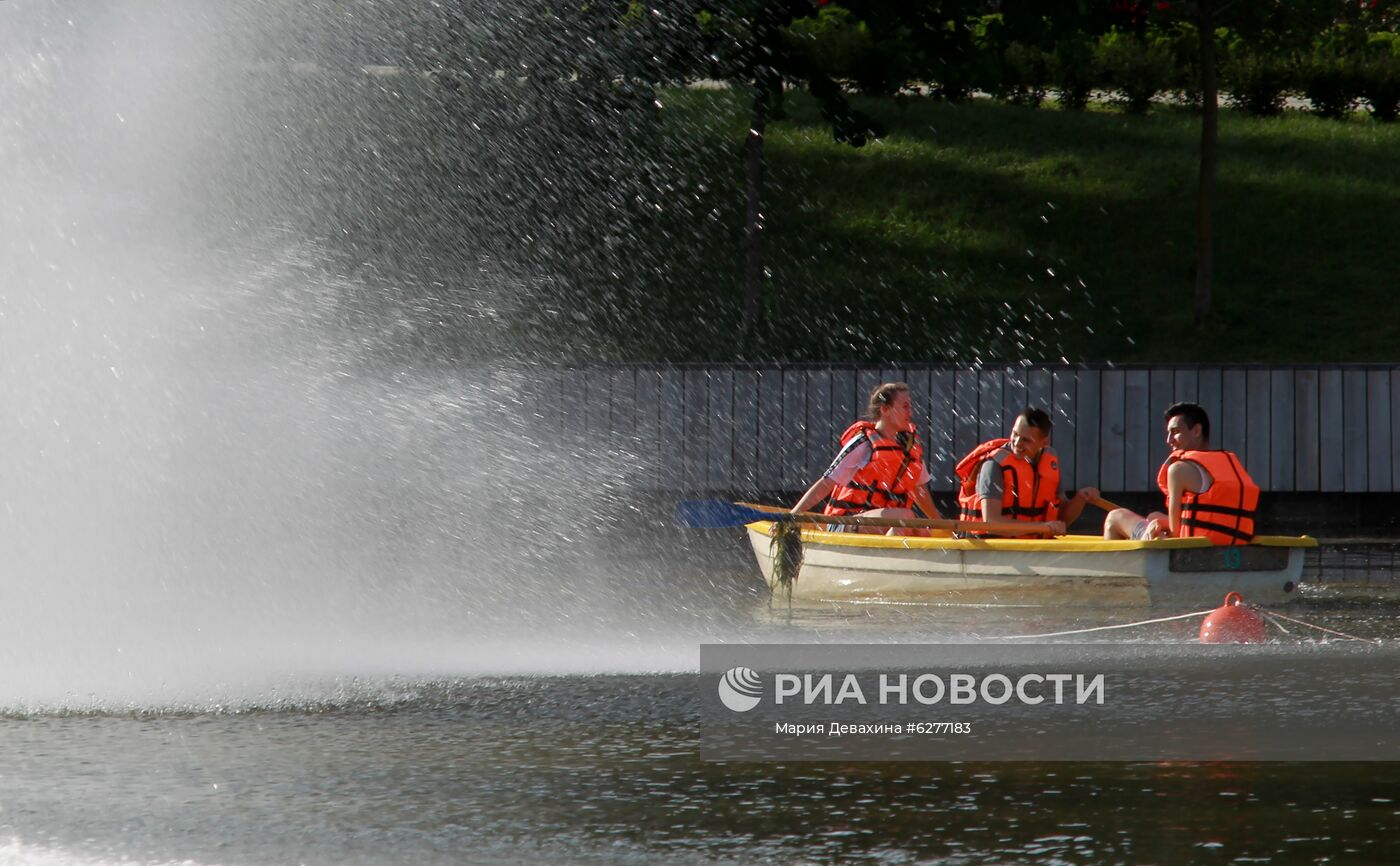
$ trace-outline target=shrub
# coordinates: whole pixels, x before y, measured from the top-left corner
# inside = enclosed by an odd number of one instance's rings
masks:
[[[1044,51],[1033,46],[1012,42],[1003,53],[1003,87],[1007,99],[1014,104],[1038,107],[1044,99],[1049,79],[1049,57]]]
[[[1060,41],[1050,59],[1050,81],[1058,90],[1058,102],[1066,109],[1078,111],[1086,108],[1096,79],[1093,45],[1079,33]]]
[[[1303,60],[1299,65],[1298,76],[1303,92],[1310,102],[1312,113],[1329,118],[1341,118],[1350,113],[1356,102],[1356,77],[1350,64],[1342,58],[1319,53]]]
[[[1146,114],[1154,96],[1169,87],[1173,79],[1174,67],[1171,52],[1160,42],[1121,32],[1112,32],[1101,38],[1095,52],[1095,60],[1109,86],[1119,92],[1119,100],[1131,114]]]
[[[1374,118],[1382,122],[1394,122],[1400,112],[1400,56],[1388,53],[1374,55],[1360,62],[1356,68],[1356,89],[1359,95],[1365,99]]]
[[[1223,70],[1223,78],[1231,93],[1231,103],[1256,116],[1275,116],[1281,113],[1290,76],[1286,66],[1272,56],[1241,50],[1232,55]]]

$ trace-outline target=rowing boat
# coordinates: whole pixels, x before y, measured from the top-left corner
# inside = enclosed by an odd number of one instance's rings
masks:
[[[1150,604],[1214,605],[1233,590],[1250,602],[1269,605],[1284,603],[1295,595],[1307,549],[1318,546],[1312,537],[1259,536],[1250,545],[1214,546],[1205,538],[1172,538],[1150,541],[1108,540],[1091,536],[1066,536],[1050,539],[911,537],[827,531],[820,528],[802,528],[803,564],[792,586],[792,598],[825,601],[903,601],[968,604],[1126,606]],[[775,523],[760,520],[745,525],[763,576],[776,589],[770,547]]]

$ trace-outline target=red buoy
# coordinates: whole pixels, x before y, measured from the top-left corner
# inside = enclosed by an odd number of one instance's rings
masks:
[[[1223,604],[1206,616],[1201,625],[1198,639],[1202,643],[1214,644],[1221,643],[1263,643],[1266,639],[1266,629],[1264,619],[1255,611],[1244,605],[1242,595],[1233,591],[1226,595]]]

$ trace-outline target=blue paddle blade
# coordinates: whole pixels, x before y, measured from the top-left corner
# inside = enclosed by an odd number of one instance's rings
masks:
[[[686,500],[676,503],[675,520],[678,525],[689,528],[708,529],[739,527],[751,522],[773,519],[773,515],[759,510],[720,500]]]

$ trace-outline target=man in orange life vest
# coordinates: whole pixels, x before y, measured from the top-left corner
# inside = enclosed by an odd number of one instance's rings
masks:
[[[1196,403],[1175,403],[1166,410],[1167,444],[1172,451],[1158,473],[1158,485],[1166,498],[1167,513],[1155,512],[1143,517],[1127,509],[1117,509],[1109,513],[1105,522],[1104,537],[1108,539],[1151,539],[1165,537],[1207,537],[1216,545],[1245,544],[1252,540],[1259,490],[1234,452],[1209,448],[1210,421],[1204,409]]]
[[[842,434],[839,453],[827,471],[806,491],[793,508],[792,512],[803,512],[829,498],[823,513],[834,515],[862,515],[891,517],[918,517],[910,506],[916,506],[928,518],[940,518],[928,489],[929,475],[913,422],[913,409],[908,386],[903,383],[883,383],[870,394],[866,420],[855,422]],[[891,529],[890,534],[929,534],[924,530]],[[880,531],[861,527],[860,531]]]
[[[1063,503],[1059,492],[1060,476],[1057,457],[1048,444],[1053,423],[1043,410],[1028,407],[1017,416],[1008,439],[989,440],[970,452],[956,467],[959,488],[960,520],[992,523],[1011,519],[1022,523],[1023,532],[991,531],[973,533],[1030,537],[1065,534],[1067,525],[1078,518],[1087,503],[1099,497],[1098,489],[1085,487]]]

